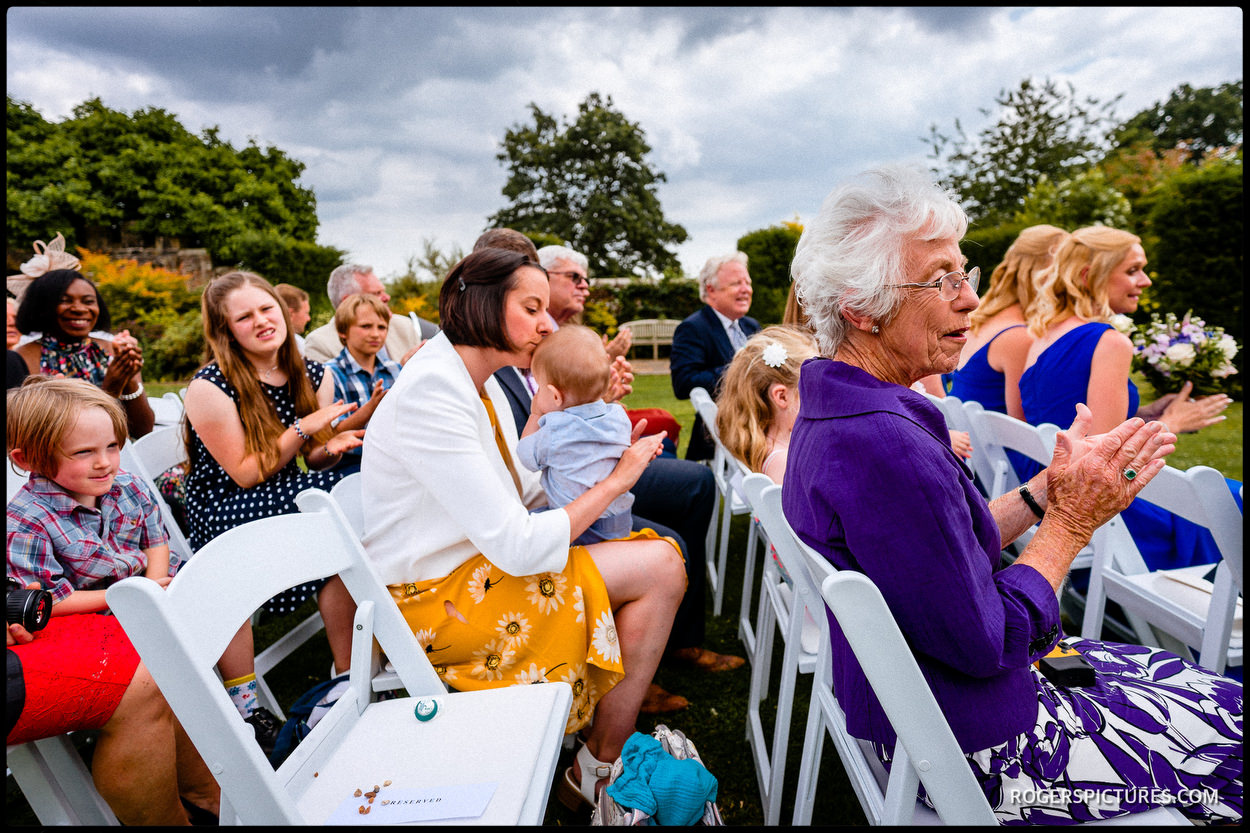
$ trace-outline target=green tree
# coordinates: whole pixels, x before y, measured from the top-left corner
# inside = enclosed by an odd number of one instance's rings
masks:
[[[1084,226],[1097,224],[1126,229],[1130,228],[1131,204],[1125,196],[1108,184],[1106,174],[1096,169],[1081,172],[1069,178],[1056,183],[1044,174],[1030,191],[1014,220],[1023,227],[1041,224],[1048,224],[1071,230]]]
[[[968,137],[957,119],[953,136],[941,132],[935,123],[929,130],[930,157],[937,163],[932,167],[942,185],[958,192],[971,219],[995,223],[1010,219],[1021,208],[1028,193],[1044,174],[1057,183],[1090,167],[1102,157],[1108,146],[1107,134],[1114,126],[1113,108],[1120,95],[1105,104],[1092,97],[1079,100],[1071,83],[1064,88],[1049,79],[1040,84],[1025,78],[1017,90],[1002,90],[996,100],[998,119],[980,132],[974,141]],[[994,115],[994,108],[981,108],[985,116]]]
[[[108,108],[96,97],[75,107],[70,117],[56,124],[46,120],[27,103],[7,98],[7,187],[6,248],[11,252],[29,253],[31,242],[62,231],[69,247],[111,248],[136,239],[149,246],[159,237],[177,239],[182,246],[207,248],[214,262],[249,266],[274,279],[308,287],[325,284],[324,263],[341,257],[342,251],[316,244],[316,200],[313,191],[297,183],[305,165],[276,147],[260,148],[253,140],[238,150],[220,138],[218,127],[207,128],[197,137],[161,108],[140,109],[131,114]],[[294,256],[294,260],[278,266],[273,261],[278,254]],[[275,250],[270,257],[262,249],[265,245]]]
[[[676,254],[668,247],[684,242],[688,235],[683,227],[665,220],[656,189],[667,178],[645,160],[650,151],[642,128],[614,108],[611,98],[592,92],[579,105],[576,120],[560,122],[531,102],[532,124],[516,124],[506,132],[498,158],[509,172],[503,193],[509,204],[489,218],[492,225],[509,227],[528,233],[548,233],[587,256],[593,276],[648,275],[677,264]]]
[[[750,315],[766,325],[781,322],[791,281],[790,267],[803,227],[796,222],[787,222],[747,233],[737,241],[737,249],[748,255],[748,270],[752,280],[753,294]]]
[[[1243,82],[1239,80],[1214,87],[1194,88],[1185,83],[1173,90],[1166,102],[1157,102],[1128,119],[1113,135],[1118,146],[1130,145],[1136,142],[1146,142],[1160,157],[1169,150],[1178,149],[1185,151],[1191,163],[1200,164],[1208,154],[1218,149],[1239,146],[1243,140]]]
[[[1180,316],[1189,308],[1209,324],[1221,326],[1240,341],[1245,333],[1242,307],[1244,282],[1244,202],[1242,161],[1240,155],[1232,160],[1217,160],[1174,177],[1161,187],[1153,201],[1144,238],[1153,285],[1147,290],[1145,310],[1171,311]]]

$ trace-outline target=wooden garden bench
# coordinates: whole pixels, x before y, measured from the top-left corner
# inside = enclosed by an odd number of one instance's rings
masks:
[[[681,322],[675,319],[639,319],[621,324],[620,328],[628,327],[631,331],[632,337],[631,347],[651,346],[653,359],[658,359],[658,350],[661,345],[671,346],[674,332],[676,328]]]

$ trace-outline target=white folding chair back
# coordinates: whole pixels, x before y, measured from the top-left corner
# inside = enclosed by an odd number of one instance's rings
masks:
[[[166,531],[169,536],[168,547],[183,563],[191,558],[194,551],[178,523],[168,503],[158,489],[155,478],[176,463],[187,459],[181,443],[181,430],[176,426],[161,427],[136,440],[127,439],[121,450],[120,469],[145,481],[156,497]]]
[[[331,488],[330,493],[335,499],[348,522],[358,538],[363,539],[364,535],[364,520],[362,486],[362,474],[358,471],[341,479]]]
[[[712,591],[714,615],[720,616],[722,609],[731,517],[750,513],[750,508],[734,484],[736,477],[748,470],[723,447],[717,429],[717,405],[705,389],[696,386],[691,392],[691,401],[706,427],[715,447],[711,465],[718,495],[710,524],[705,552],[709,586]],[[753,565],[756,542],[756,526],[752,523],[748,534],[747,559]],[[753,573],[752,569],[747,571],[748,577]]]
[[[766,537],[770,541],[790,578],[790,584],[783,578],[770,557],[764,556],[764,562],[747,712],[747,737],[754,763],[764,811],[764,823],[769,826],[779,824],[786,761],[792,717],[795,686],[798,673],[811,673],[815,667],[820,639],[827,639],[827,626],[817,621],[817,650],[805,650],[803,643],[804,626],[809,616],[824,618],[824,608],[810,567],[816,566],[822,578],[833,570],[826,561],[823,567],[810,564],[796,549],[795,540],[782,512],[780,487],[764,474],[752,473],[743,480],[743,488]],[[773,734],[770,745],[762,721],[759,707],[769,694],[769,678],[775,626],[780,630],[784,645]]]
[[[29,480],[30,473],[16,466],[11,460],[6,457],[7,479],[6,477],[7,486],[6,503],[11,500],[14,496]]]
[[[107,600],[222,790],[222,822],[245,824],[324,824],[345,801],[354,805],[353,790],[381,785],[392,794],[495,782],[493,798],[477,823],[507,825],[541,823],[571,701],[571,690],[564,684],[528,685],[448,695],[333,499],[326,493],[310,489],[299,496],[302,512],[257,520],[228,531],[206,545],[166,589],[137,576],[109,587]],[[212,670],[241,623],[264,601],[288,587],[334,574],[340,575],[356,603],[350,688],[275,772]],[[377,662],[375,637],[414,697],[371,703],[368,682]],[[437,715],[424,723],[413,716],[417,696],[434,701]]]
[[[1212,569],[1211,563],[1176,569],[1150,571],[1126,531],[1097,552],[1093,566],[1082,627],[1083,637],[1100,639],[1106,602],[1111,600],[1148,623],[1163,646],[1192,660],[1191,648],[1199,650],[1199,664],[1221,674],[1227,665],[1242,666],[1242,603],[1239,597],[1243,581],[1243,517],[1221,473],[1211,467],[1196,466],[1184,471],[1167,466],[1139,494],[1137,499],[1151,503],[1209,530],[1222,557],[1215,567],[1214,581],[1202,577]]]
[[[979,441],[991,462],[992,472],[991,481],[985,484],[992,499],[1020,486],[1020,482],[1006,454],[1007,449],[1024,455],[1044,466],[1048,465],[1052,456],[1058,427],[1049,424],[1035,426],[1001,413],[986,410],[978,404],[975,408],[965,408],[969,425],[973,426]]]
[[[166,392],[162,397],[147,397],[149,404],[153,411],[156,428],[178,425],[182,420],[184,410],[183,401],[178,392]]]

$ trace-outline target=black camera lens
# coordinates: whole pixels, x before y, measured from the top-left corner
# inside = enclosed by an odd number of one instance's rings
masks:
[[[29,633],[45,628],[50,618],[53,601],[51,592],[40,589],[24,589],[15,579],[8,577],[6,584],[6,623],[11,624],[21,624]]]

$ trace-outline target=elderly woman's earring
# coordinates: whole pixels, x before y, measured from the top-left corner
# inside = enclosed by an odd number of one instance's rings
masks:
[[[880,327],[874,324],[871,328],[870,332],[874,335],[878,335],[880,332]]]

